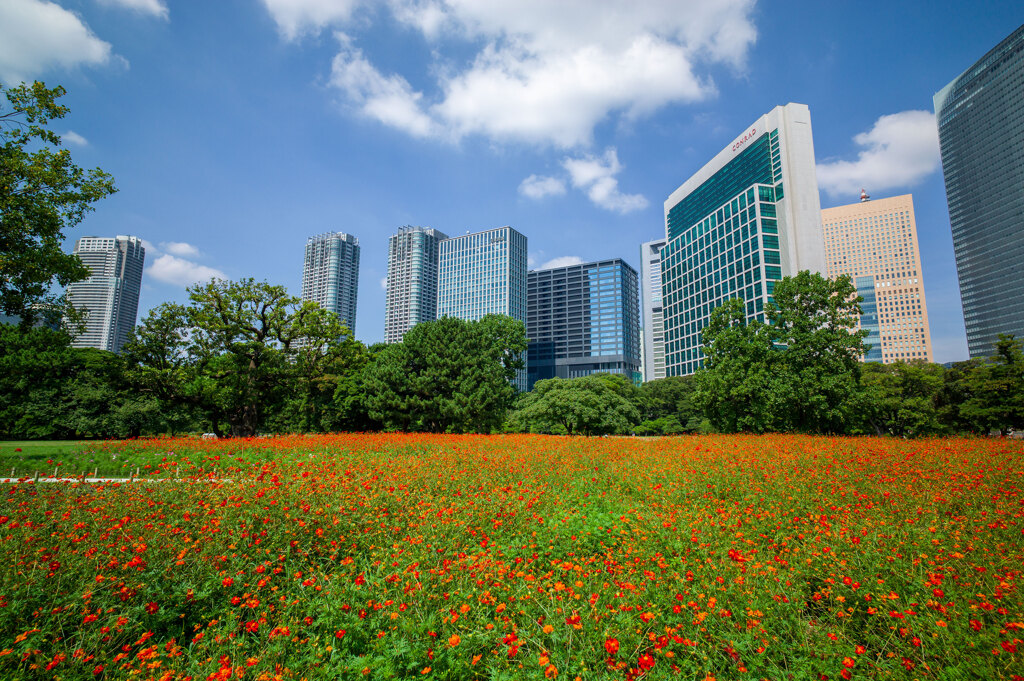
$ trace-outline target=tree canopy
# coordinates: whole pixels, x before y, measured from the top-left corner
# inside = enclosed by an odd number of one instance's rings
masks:
[[[392,430],[428,432],[491,432],[500,428],[516,393],[512,383],[524,365],[523,356],[527,346],[524,324],[504,315],[487,315],[477,322],[448,317],[416,325],[406,334],[401,343],[390,345],[375,354],[364,375],[364,399],[370,416]]]
[[[637,408],[638,390],[623,376],[603,373],[570,379],[555,378],[538,381],[531,392],[522,398],[510,424],[514,430],[574,435],[628,434],[641,418]]]
[[[866,350],[863,342],[866,332],[856,330],[861,310],[855,288],[847,275],[833,280],[805,271],[777,282],[773,290],[774,301],[765,307],[766,321],[747,319],[741,299],[732,299],[714,310],[702,336],[705,360],[697,375],[696,401],[716,428],[725,432],[746,431],[760,432],[793,430],[805,432],[844,432],[859,386],[859,360]]]
[[[116,191],[112,177],[97,167],[87,171],[74,164],[69,151],[61,147],[61,137],[47,126],[52,120],[63,118],[70,109],[57,101],[66,93],[64,87],[48,88],[39,81],[14,87],[0,86],[5,97],[0,100],[0,254],[0,312],[20,317],[24,326],[30,326],[42,316],[58,319],[63,309],[59,298],[49,292],[52,281],[64,287],[89,275],[76,255],[65,253],[62,248],[65,231],[79,224],[95,202]]]
[[[323,406],[332,401],[337,369],[361,362],[352,356],[363,352],[362,346],[349,338],[350,334],[335,314],[321,309],[317,304],[288,295],[284,287],[248,279],[235,282],[216,280],[189,288],[190,305],[163,304],[151,310],[125,348],[129,370],[139,389],[172,403],[194,407],[206,416],[215,432],[222,432],[225,424],[233,435],[253,435],[290,400],[298,422],[285,425],[312,431],[322,427]]]

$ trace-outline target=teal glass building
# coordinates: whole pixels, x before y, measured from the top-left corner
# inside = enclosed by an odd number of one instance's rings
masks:
[[[771,301],[775,282],[803,270],[825,272],[824,249],[809,110],[804,104],[783,105],[759,118],[665,201],[666,246],[661,250],[662,291],[666,376],[694,374],[703,362],[701,334],[713,310],[732,297],[744,300],[748,319],[764,319],[764,306]]]
[[[1024,296],[1019,295],[1024,276],[1024,24],[933,97],[958,276],[970,357],[991,356],[1000,333],[1024,337]]]
[[[636,384],[640,384],[640,338],[638,276],[636,270],[619,258],[528,272],[527,335],[529,339],[528,354],[528,387],[531,391],[536,381],[553,378],[575,378],[601,372],[621,374]]]
[[[437,317],[447,316],[470,320],[478,320],[489,314],[503,314],[527,324],[527,238],[509,226],[498,228],[449,238],[439,241],[439,266],[437,302]],[[521,391],[526,391],[526,371],[522,370],[516,380],[516,387]]]

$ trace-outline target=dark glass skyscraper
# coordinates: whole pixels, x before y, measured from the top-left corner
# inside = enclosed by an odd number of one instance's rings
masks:
[[[1024,298],[1019,291],[1024,280],[1024,26],[1020,27],[983,57],[934,96],[934,102],[960,288],[970,356],[992,355],[999,332],[1024,337]]]
[[[528,383],[530,390],[536,381],[551,378],[575,378],[599,372],[622,374],[635,383],[640,382],[640,344],[638,276],[636,271],[620,259],[601,261],[529,272],[527,289]]]

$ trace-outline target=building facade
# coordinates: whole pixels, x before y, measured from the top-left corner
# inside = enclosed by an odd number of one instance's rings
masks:
[[[912,195],[872,200],[863,191],[861,202],[821,210],[828,277],[849,275],[863,298],[861,328],[870,332],[864,341],[872,346],[864,359],[886,363],[913,360],[933,361],[930,333]]]
[[[82,237],[76,242],[73,252],[91,272],[85,280],[69,284],[67,291],[68,302],[74,307],[84,312],[84,329],[74,335],[72,347],[89,347],[116,352],[120,351],[136,324],[145,253],[141,238],[119,235],[115,237]]]
[[[575,378],[599,372],[622,374],[635,384],[640,382],[640,337],[637,271],[620,259],[608,260],[528,272],[527,335],[529,339],[528,356],[528,390],[538,381],[551,378]]]
[[[440,243],[448,236],[432,228],[406,226],[399,228],[398,233],[389,238],[388,249],[388,267],[386,297],[385,340],[388,344],[401,342],[406,332],[418,323],[435,320],[437,316],[437,305]]]
[[[745,302],[748,319],[764,319],[764,305],[771,301],[775,283],[802,270],[825,273],[824,248],[809,107],[793,103],[773,109],[745,129],[739,136],[679,188],[665,202],[666,244],[661,253],[666,376],[694,374],[704,360],[700,336],[713,310],[727,300],[739,297]]]
[[[664,326],[662,303],[662,284],[661,251],[667,243],[665,238],[641,244],[641,268],[640,285],[642,304],[642,334],[643,338],[642,359],[643,382],[665,378],[665,359]]]
[[[478,320],[489,314],[503,314],[525,323],[527,319],[527,237],[508,226],[449,238],[439,242],[439,265],[437,311],[438,318],[447,316],[470,320]],[[516,378],[516,388],[522,391],[526,389],[526,370]]]
[[[1018,292],[1024,277],[1024,102],[1024,26],[1020,27],[933,97],[959,283],[970,356],[991,356],[1000,332],[1024,337],[1024,298]]]
[[[337,314],[354,336],[356,324],[360,250],[358,238],[341,232],[319,234],[309,237],[306,243],[302,287],[302,298],[317,303],[323,308]]]

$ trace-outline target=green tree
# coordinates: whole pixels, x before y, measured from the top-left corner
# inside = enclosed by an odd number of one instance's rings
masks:
[[[784,395],[778,379],[783,363],[781,350],[775,347],[773,329],[757,319],[747,320],[743,300],[735,298],[716,308],[702,334],[705,359],[701,370],[696,373],[694,402],[717,431],[724,432],[750,431],[759,432],[783,430],[785,426]]]
[[[499,429],[515,395],[512,382],[524,365],[522,357],[527,345],[524,324],[503,315],[488,315],[477,322],[448,317],[416,325],[405,336],[402,343],[390,345],[374,355],[364,374],[365,405],[370,416],[391,430],[437,432],[489,432]]]
[[[122,358],[111,352],[90,348],[71,348],[68,334],[45,327],[27,328],[0,324],[0,437],[37,439],[45,438],[124,437],[164,431],[169,415],[155,398],[135,391],[126,380]]]
[[[714,310],[702,337],[705,361],[697,376],[696,402],[716,429],[727,431],[765,431],[841,432],[846,428],[859,388],[859,359],[866,351],[863,340],[867,332],[855,330],[859,320],[861,300],[847,275],[833,281],[805,271],[776,283],[773,292],[774,300],[765,307],[766,322],[747,320],[742,299],[733,299]]]
[[[48,89],[41,81],[7,88],[0,82],[7,104],[0,104],[0,287],[0,312],[20,316],[24,327],[30,327],[42,315],[51,316],[64,308],[60,300],[48,292],[53,281],[63,286],[86,277],[89,273],[77,256],[65,253],[62,248],[65,231],[79,224],[95,202],[116,191],[112,177],[98,168],[86,171],[74,164],[68,150],[61,148],[61,138],[46,126],[53,120],[63,118],[70,110],[57,102],[66,92],[63,87]]]
[[[0,437],[7,439],[27,438],[32,439],[67,437],[71,435],[60,424],[63,413],[65,386],[74,375],[75,353],[70,346],[70,338],[65,332],[44,327],[28,328],[0,323]]]
[[[362,371],[369,358],[365,346],[353,338],[350,332],[337,315],[307,301],[297,312],[293,321],[294,331],[303,342],[292,344],[292,370],[294,377],[294,390],[287,400],[280,430],[291,430],[303,432],[325,432],[332,429],[350,429],[359,423],[359,404],[337,396],[348,396],[361,385]]]
[[[957,382],[953,390],[959,395],[957,410],[959,421],[977,432],[987,433],[995,429],[1005,435],[1012,430],[1024,430],[1024,342],[1011,335],[999,334],[995,355],[967,363],[955,375]]]
[[[596,374],[573,379],[556,378],[538,381],[531,392],[523,396],[516,411],[510,418],[510,427],[515,430],[531,432],[562,433],[569,435],[628,434],[640,420],[640,413],[630,397],[637,388],[622,375]]]
[[[674,434],[699,430],[703,419],[703,414],[694,403],[696,384],[693,376],[667,377],[667,378],[649,381],[640,386],[641,423],[636,432],[644,434]]]
[[[784,367],[786,411],[789,428],[804,432],[842,433],[851,417],[859,387],[860,360],[868,349],[862,340],[869,334],[866,330],[858,330],[862,298],[856,295],[856,288],[847,274],[833,280],[802,270],[794,277],[783,278],[774,287],[774,305],[770,304],[766,312],[777,342],[784,347]]]
[[[898,362],[888,365],[873,362],[864,365],[862,372],[862,388],[854,415],[854,421],[859,424],[858,430],[871,434],[910,437],[940,434],[946,430],[941,420],[939,401],[944,384],[945,371],[941,365],[918,362]]]
[[[323,428],[324,408],[332,401],[339,374],[356,371],[361,345],[348,338],[350,334],[333,313],[320,309],[318,305],[288,295],[283,287],[247,279],[235,282],[218,280],[189,288],[189,306],[165,304],[150,311],[125,349],[130,375],[138,388],[168,403],[197,410],[207,418],[214,432],[250,437],[266,424],[312,429]],[[281,414],[290,403],[293,409],[293,420]]]

